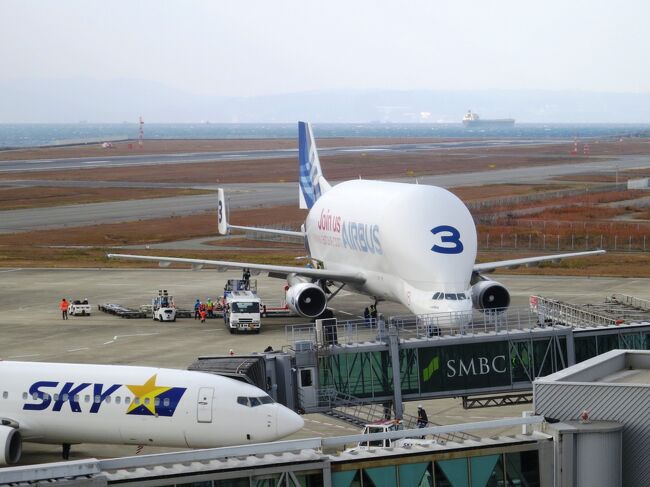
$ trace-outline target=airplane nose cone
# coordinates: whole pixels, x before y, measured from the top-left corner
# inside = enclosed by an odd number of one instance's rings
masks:
[[[284,437],[294,433],[302,429],[304,425],[304,421],[301,416],[300,416],[288,408],[280,405],[278,405],[276,425],[277,425],[277,433],[279,438]]]

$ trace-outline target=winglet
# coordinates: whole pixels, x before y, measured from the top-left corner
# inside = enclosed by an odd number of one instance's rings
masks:
[[[219,234],[224,235],[228,234],[227,210],[225,202],[224,190],[221,188],[217,188],[218,202],[217,210],[218,226],[218,230]]]
[[[323,176],[315,142],[310,124],[306,122],[299,122],[299,192],[300,208],[305,209],[310,209],[322,194],[331,188]]]

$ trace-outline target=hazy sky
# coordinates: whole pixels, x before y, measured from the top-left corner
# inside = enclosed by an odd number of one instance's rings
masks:
[[[589,91],[650,92],[649,32],[650,5],[647,1],[505,0],[310,1],[286,0],[186,1],[0,0],[0,80],[31,78],[149,79],[196,94],[227,95],[253,95],[327,89],[577,89]]]

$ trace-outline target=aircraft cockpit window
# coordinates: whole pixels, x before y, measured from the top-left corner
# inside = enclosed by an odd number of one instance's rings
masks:
[[[268,404],[273,403],[273,399],[270,396],[266,395],[268,396],[263,396],[259,398],[260,402],[263,404]]]
[[[457,296],[458,300],[465,300],[466,298],[465,294],[463,293],[457,293]]]
[[[457,294],[451,293],[446,293],[445,295],[445,299],[448,300],[457,300],[456,295]]]
[[[249,406],[248,398],[240,396],[240,397],[237,398],[237,403],[241,405],[248,406]]]
[[[443,299],[442,298],[443,296],[441,292],[437,292],[433,295],[432,299],[435,300]]]
[[[259,399],[254,397],[250,397],[252,398],[249,398],[251,406],[251,407],[255,407],[260,405],[261,404]]]

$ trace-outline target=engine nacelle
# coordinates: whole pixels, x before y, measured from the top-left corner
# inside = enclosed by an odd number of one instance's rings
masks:
[[[8,426],[0,425],[0,448],[2,448],[2,454],[0,454],[0,465],[4,466],[16,464],[20,459],[22,452],[22,437],[18,429]]]
[[[286,293],[286,303],[292,311],[304,317],[315,318],[319,316],[325,311],[327,304],[327,298],[322,288],[315,284],[311,283],[299,283],[290,286]]]
[[[510,295],[507,289],[501,284],[495,281],[489,280],[481,280],[474,284],[471,289],[472,293],[472,300],[474,308],[481,310],[496,310],[508,308],[510,304]]]

